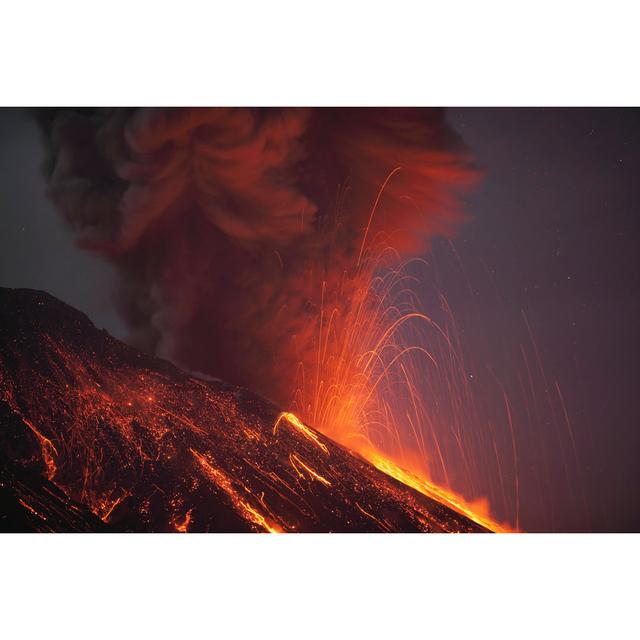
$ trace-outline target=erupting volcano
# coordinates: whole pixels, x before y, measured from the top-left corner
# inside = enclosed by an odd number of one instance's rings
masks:
[[[7,294],[7,342],[4,348],[3,399],[11,415],[25,425],[40,455],[27,447],[17,457],[41,464],[49,481],[110,525],[138,530],[448,530],[503,529],[489,515],[482,483],[476,483],[468,461],[487,437],[472,421],[466,366],[451,327],[437,323],[423,310],[411,270],[435,236],[450,236],[462,218],[457,194],[477,180],[477,171],[440,110],[417,109],[115,109],[42,111],[39,116],[48,146],[48,193],[83,248],[105,258],[118,273],[117,304],[130,333],[126,341],[140,353],[90,331],[81,321],[37,324],[49,311],[28,312],[29,304],[57,308],[54,303],[30,300],[26,292]],[[450,487],[476,501],[471,506]],[[170,360],[182,373],[151,356]],[[516,529],[519,498],[516,481]]]
[[[0,349],[2,485],[1,527],[14,530],[211,531],[325,531],[424,531],[463,532],[486,531],[492,525],[448,498],[447,494],[380,458],[378,468],[252,392],[217,380],[205,380],[188,375],[165,361],[143,354],[95,328],[87,317],[41,291],[1,289],[0,294]]]

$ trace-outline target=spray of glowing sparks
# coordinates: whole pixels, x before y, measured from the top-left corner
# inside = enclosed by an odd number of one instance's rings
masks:
[[[311,437],[315,437],[296,414],[330,437],[361,455],[381,471],[428,496],[444,503],[492,531],[510,531],[512,527],[491,517],[487,500],[474,499],[471,503],[452,489],[449,477],[450,457],[446,454],[452,443],[462,461],[473,452],[467,437],[471,428],[469,418],[474,404],[468,388],[466,369],[452,323],[442,327],[423,311],[415,290],[416,278],[412,273],[413,266],[427,263],[421,258],[404,261],[385,239],[369,238],[369,230],[387,185],[401,169],[397,167],[387,176],[375,199],[363,236],[354,270],[344,273],[339,288],[326,296],[327,282],[322,282],[321,306],[318,319],[314,372],[305,371],[302,361],[299,367],[299,380],[292,404],[295,413],[281,413],[273,432],[283,421]],[[450,428],[443,443],[442,428],[445,421]],[[446,300],[443,296],[440,303],[447,309]]]

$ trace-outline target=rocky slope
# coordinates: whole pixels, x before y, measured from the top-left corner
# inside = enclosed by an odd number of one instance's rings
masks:
[[[217,531],[222,532],[278,531],[317,532],[436,531],[465,532],[485,530],[467,517],[392,478],[261,397],[221,382],[196,379],[162,360],[142,354],[94,327],[87,317],[44,292],[0,289],[0,489],[0,529],[7,530]]]

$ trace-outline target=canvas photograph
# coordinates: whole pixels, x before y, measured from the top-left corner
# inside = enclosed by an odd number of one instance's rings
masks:
[[[25,0],[0,7],[0,592],[2,636],[12,640],[120,640],[193,638],[307,640],[636,638],[638,634],[636,583],[640,568],[640,410],[637,367],[640,353],[640,94],[637,81],[639,8],[628,2],[395,1],[299,3],[291,0],[216,2]]]
[[[0,109],[0,286],[0,530],[8,532],[267,533],[520,532],[638,532],[638,409],[634,394],[638,318],[637,200],[640,159],[640,110],[606,108],[158,107]]]

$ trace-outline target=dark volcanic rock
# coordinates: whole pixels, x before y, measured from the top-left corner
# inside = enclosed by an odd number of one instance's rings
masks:
[[[3,528],[17,530],[96,530],[143,531],[483,531],[482,527],[449,507],[398,482],[344,448],[291,417],[282,417],[279,407],[244,389],[191,377],[165,361],[142,354],[94,327],[87,317],[43,292],[0,289],[0,452]]]
[[[106,532],[112,529],[86,507],[73,501],[52,483],[38,475],[26,472],[18,466],[5,459],[0,459],[0,532]]]
[[[86,507],[75,502],[38,472],[26,470],[23,465],[15,462],[11,459],[11,454],[15,455],[19,450],[27,426],[10,408],[5,402],[0,402],[0,428],[3,434],[3,441],[8,445],[0,454],[0,532],[93,532],[110,531],[109,527]]]

